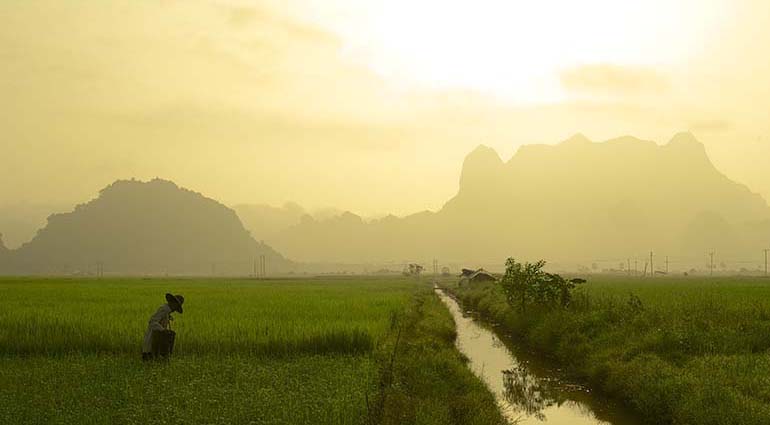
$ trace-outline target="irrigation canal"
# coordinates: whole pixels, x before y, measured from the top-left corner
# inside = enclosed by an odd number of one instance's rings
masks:
[[[502,411],[512,424],[587,425],[637,425],[642,423],[626,410],[613,401],[593,393],[583,386],[570,382],[556,369],[548,367],[545,362],[523,352],[510,344],[509,338],[500,338],[493,328],[464,313],[458,302],[437,287],[436,292],[449,309],[456,323],[458,348],[470,361],[469,365],[474,373],[482,379],[494,393]]]

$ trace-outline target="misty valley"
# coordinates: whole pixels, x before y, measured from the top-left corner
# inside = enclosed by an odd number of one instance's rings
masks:
[[[0,0],[0,425],[770,425],[770,66],[770,1],[764,0],[418,0]]]
[[[679,134],[665,146],[626,137],[596,144],[579,135],[555,146],[526,146],[505,164],[490,148],[478,147],[463,163],[458,193],[438,211],[371,219],[338,210],[308,213],[300,206],[238,205],[232,208],[167,180],[118,180],[69,212],[54,213],[29,241],[0,251],[0,337],[1,423],[154,423],[161,417],[172,423],[355,424],[646,424],[763,424],[770,418],[765,386],[770,346],[770,292],[763,241],[770,239],[770,209],[762,198],[716,171],[693,135]],[[143,361],[138,358],[143,315],[171,289],[188,300],[172,323],[159,325],[178,335],[160,360],[146,362],[156,344],[147,339]],[[663,191],[643,191],[649,181],[672,182]],[[696,189],[706,185],[716,188],[707,197]],[[590,175],[577,171],[590,166]]]

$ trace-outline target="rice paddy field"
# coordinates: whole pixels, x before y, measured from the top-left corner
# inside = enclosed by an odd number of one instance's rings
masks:
[[[244,279],[128,279],[0,278],[0,424],[137,424],[141,423],[248,424],[358,424],[399,423],[404,414],[420,412],[420,424],[492,423],[499,417],[492,395],[467,369],[453,344],[453,322],[426,282],[397,278],[337,278],[257,281]],[[164,301],[165,292],[185,295],[184,314],[174,313],[173,329],[178,333],[173,356],[169,362],[141,362],[141,342],[150,316]],[[446,370],[433,377],[449,389],[404,394],[399,388],[416,386],[417,373],[432,359],[440,359]],[[473,399],[463,405],[468,421],[450,420],[455,398]],[[417,354],[410,346],[423,344],[427,347]]]
[[[621,400],[638,412],[652,424],[770,424],[770,280],[758,278],[696,278],[672,277],[649,279],[603,276],[594,276],[579,290],[570,307],[547,310],[529,309],[525,316],[508,306],[500,290],[493,283],[459,287],[453,283],[447,284],[467,308],[475,310],[491,321],[496,322],[519,346],[548,356],[557,365],[594,388]]]
[[[8,279],[0,281],[0,353],[13,355],[116,354],[136,355],[141,352],[141,339],[150,316],[164,302],[165,291],[185,295],[185,314],[173,314],[172,327],[180,336],[174,349],[180,354],[293,354],[354,353],[371,350],[373,342],[382,337],[388,328],[390,316],[403,309],[415,287],[412,281],[382,280],[275,280],[256,283],[252,280],[144,280],[128,279],[86,280],[50,279],[43,280]]]

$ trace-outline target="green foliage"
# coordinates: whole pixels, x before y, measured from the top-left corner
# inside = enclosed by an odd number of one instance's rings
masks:
[[[452,288],[467,308],[474,309],[498,322],[524,344],[552,358],[577,378],[588,382],[595,388],[617,397],[641,413],[643,418],[654,424],[691,424],[714,425],[731,424],[756,425],[770,423],[770,392],[766,383],[770,368],[770,282],[761,279],[741,278],[707,279],[675,278],[645,279],[597,277],[573,296],[569,309],[532,309],[523,314],[517,307],[508,306],[507,294],[499,286],[477,285],[471,288]]]
[[[410,263],[405,268],[403,274],[406,276],[413,276],[419,278],[424,268],[423,266],[415,263]]]
[[[417,424],[492,424],[499,415],[493,396],[465,366],[454,344],[454,325],[448,312],[435,300],[430,289],[409,279],[321,279],[264,281],[221,279],[105,279],[101,280],[0,278],[0,424],[223,423],[247,424],[370,425],[396,422],[406,414]],[[169,291],[185,295],[185,314],[175,315],[174,328],[178,333],[175,353],[169,363],[143,363],[140,359],[141,340],[149,317],[163,301],[163,294]],[[385,400],[378,422],[371,407],[381,398]],[[381,386],[383,370],[392,370],[392,385]],[[401,343],[395,344],[395,329],[404,329]]]
[[[541,307],[568,306],[572,298],[571,292],[577,285],[586,282],[581,279],[567,280],[557,274],[553,274],[542,271],[547,263],[543,260],[532,263],[519,263],[513,258],[508,258],[506,262],[506,271],[500,282],[503,291],[510,306],[517,308],[521,311],[525,311],[528,304],[534,304]]]
[[[377,389],[372,385],[378,368],[373,353],[390,328],[390,316],[408,307],[416,286],[409,280],[276,280],[120,279],[87,280],[67,279],[13,279],[0,279],[0,423],[58,424],[101,423],[176,423],[343,424],[366,423],[366,396]],[[185,294],[185,314],[175,314],[173,326],[178,333],[175,355],[168,364],[145,364],[140,360],[141,342],[149,317],[163,301],[164,292]]]
[[[169,363],[144,364],[132,355],[81,355],[17,357],[0,357],[0,424],[228,424],[303,425],[360,425],[366,423],[366,393],[371,390],[369,377],[375,373],[376,366],[369,356],[349,355],[316,355],[275,358],[256,357],[239,353],[233,356],[213,355],[193,355],[177,356]]]
[[[360,280],[278,280],[258,282],[246,279],[218,279],[214,280],[176,279],[139,280],[135,279],[0,279],[0,354],[12,355],[51,354],[134,354],[140,352],[141,341],[150,315],[164,302],[163,293],[171,291],[185,295],[185,314],[174,314],[173,328],[179,333],[174,351],[178,354],[249,354],[275,356],[333,353],[366,353],[387,332],[390,314],[404,308],[414,290],[414,283],[407,280],[380,279]]]
[[[385,425],[418,424],[443,425],[502,425],[506,423],[499,411],[494,397],[480,380],[466,366],[466,360],[455,348],[456,333],[452,317],[440,300],[428,290],[418,295],[405,315],[401,317],[378,355],[385,357],[377,364],[389,366],[381,370],[380,386],[382,390],[377,400],[370,405],[375,406],[372,424]]]
[[[629,294],[628,303],[629,310],[634,314],[638,314],[644,310],[644,305],[640,298],[632,293]]]

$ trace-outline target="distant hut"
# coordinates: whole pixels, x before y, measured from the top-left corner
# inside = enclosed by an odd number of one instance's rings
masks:
[[[474,270],[463,268],[461,273],[459,276],[459,277],[464,278],[470,278],[476,271]]]
[[[496,277],[482,268],[478,270],[469,277],[470,282],[478,282],[497,281]]]
[[[466,269],[462,269],[462,273],[460,275],[460,286],[464,283],[491,282],[497,281],[497,278],[493,275],[482,268],[476,270]]]

